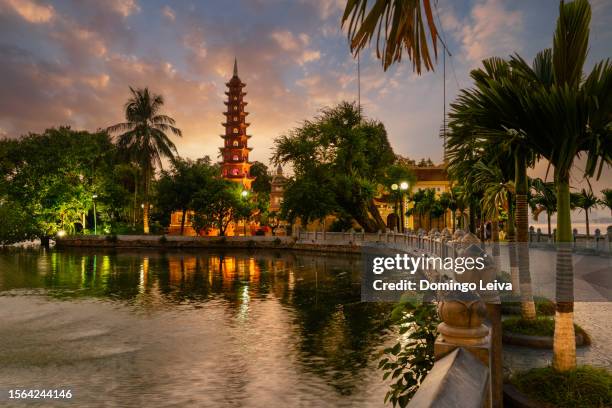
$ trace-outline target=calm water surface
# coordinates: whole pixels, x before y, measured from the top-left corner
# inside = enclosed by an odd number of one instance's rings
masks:
[[[393,339],[388,328],[388,306],[360,303],[360,258],[343,255],[324,256],[287,252],[134,252],[2,250],[0,254],[0,393],[0,405],[10,404],[6,399],[7,388],[70,388],[74,396],[71,403],[58,402],[56,406],[74,405],[84,407],[110,406],[279,407],[298,406],[303,407],[382,406],[386,387],[376,366],[380,350]],[[40,406],[55,406],[47,401]]]

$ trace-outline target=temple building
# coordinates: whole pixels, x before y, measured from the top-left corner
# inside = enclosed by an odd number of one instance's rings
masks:
[[[250,124],[245,121],[248,114],[244,109],[247,104],[244,100],[246,93],[242,91],[246,84],[241,81],[238,75],[237,60],[234,61],[233,75],[229,82],[225,83],[229,90],[224,93],[228,96],[228,100],[224,102],[228,109],[223,113],[227,119],[222,124],[225,128],[225,132],[221,137],[224,141],[223,145],[220,149],[222,160],[222,166],[221,170],[223,178],[242,183],[245,189],[250,190],[253,179],[250,175],[250,171],[249,152],[253,149],[248,147],[248,139],[252,137],[247,134],[247,129]]]
[[[270,212],[279,212],[282,204],[285,186],[288,180],[283,174],[282,166],[278,165],[276,172],[273,176],[271,182],[270,202],[269,209]]]
[[[223,113],[225,120],[222,124],[225,130],[224,134],[220,135],[223,140],[223,145],[220,149],[221,163],[221,177],[241,184],[245,190],[250,190],[253,179],[250,174],[251,161],[249,163],[249,152],[253,149],[248,146],[248,141],[252,136],[247,134],[247,129],[250,124],[245,121],[248,114],[244,109],[247,104],[243,97],[247,94],[243,90],[246,84],[241,81],[238,75],[237,59],[234,60],[233,75],[226,85],[228,89],[225,93],[228,99],[224,103],[227,109]],[[180,234],[182,211],[172,212],[168,234]],[[188,211],[183,234],[193,236],[199,233],[192,227],[193,211]],[[243,224],[239,226],[231,225],[225,234],[232,235],[236,232],[247,230]],[[217,231],[211,230],[207,233],[214,236]],[[247,226],[250,230],[252,226]]]

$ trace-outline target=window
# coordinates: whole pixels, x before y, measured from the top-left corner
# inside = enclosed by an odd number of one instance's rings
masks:
[[[238,110],[238,106],[234,105],[233,109],[235,110],[233,111],[237,111]]]
[[[233,121],[238,121],[238,117],[236,116],[234,116],[233,119]]]
[[[234,140],[233,145],[234,147],[238,147],[239,146],[239,142],[236,140]]]
[[[232,160],[235,161],[239,161],[239,156],[237,155],[233,155]]]
[[[235,96],[232,98],[236,101],[238,99],[237,96]]]
[[[238,175],[238,169],[233,168],[231,173],[233,174],[231,175]]]
[[[238,128],[233,128],[233,132],[234,134],[238,134]]]

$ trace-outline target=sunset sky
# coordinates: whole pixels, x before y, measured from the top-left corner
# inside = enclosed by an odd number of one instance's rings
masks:
[[[75,128],[94,130],[122,121],[122,107],[129,95],[128,86],[147,87],[166,98],[165,112],[176,119],[185,136],[176,142],[180,155],[193,158],[209,155],[216,159],[220,140],[225,83],[230,77],[234,57],[238,58],[240,78],[246,83],[253,160],[268,162],[273,139],[316,113],[319,108],[343,100],[355,100],[357,95],[356,63],[349,53],[346,36],[339,26],[344,0],[216,0],[175,2],[151,0],[64,1],[0,0],[0,136],[17,137],[28,132],[38,132],[48,127],[68,124]],[[469,87],[468,73],[483,58],[494,55],[504,56],[517,51],[529,60],[540,50],[550,46],[558,8],[558,0],[522,1],[483,0],[461,1],[439,0],[437,8],[442,29],[453,56],[447,63],[447,102],[453,99],[458,87]],[[362,98],[365,114],[384,123],[395,151],[413,158],[430,157],[438,163],[442,157],[442,141],[437,137],[443,114],[441,58],[435,73],[414,74],[407,60],[384,73],[371,48],[362,54]],[[612,1],[592,0],[591,46],[587,69],[594,61],[609,57],[612,40]],[[597,186],[612,185],[609,170]]]

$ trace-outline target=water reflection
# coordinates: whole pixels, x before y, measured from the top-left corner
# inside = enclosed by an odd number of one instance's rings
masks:
[[[168,398],[181,388],[195,405],[233,406],[238,400],[242,406],[263,406],[261,400],[273,405],[301,404],[307,406],[379,406],[386,390],[375,367],[378,353],[387,340],[388,306],[360,303],[360,257],[315,255],[285,251],[273,252],[172,252],[19,251],[0,251],[0,300],[3,308],[23,307],[30,293],[42,293],[64,305],[68,318],[74,313],[75,327],[68,325],[60,330],[91,332],[92,328],[80,328],[82,319],[68,305],[87,306],[93,298],[115,306],[110,309],[98,305],[94,308],[105,314],[99,319],[110,327],[108,336],[125,344],[135,343],[134,358],[164,377],[162,391],[156,381],[125,390],[115,389],[111,394],[132,393],[152,395],[151,387]],[[97,363],[84,364],[79,359],[80,377],[87,378],[106,375]],[[31,353],[38,353],[43,341],[53,343],[58,336],[55,332],[46,337],[42,327],[40,337],[31,344]],[[168,359],[190,373],[187,378],[174,372],[164,372],[159,366],[168,365]],[[126,327],[113,334],[113,328],[118,324],[117,310],[128,311]],[[27,378],[27,364],[37,365],[37,361],[21,362],[12,360],[15,370]],[[14,326],[0,326],[0,340],[19,334]],[[175,401],[163,397],[148,401],[154,406]],[[100,344],[84,340],[84,350]],[[0,354],[5,362],[11,346]],[[48,380],[42,370],[38,382]],[[17,381],[0,375],[0,381]],[[130,372],[134,367],[126,365],[124,369]]]

